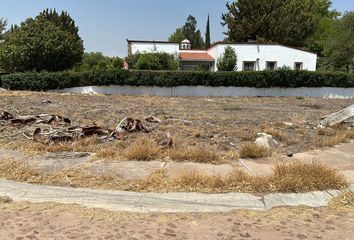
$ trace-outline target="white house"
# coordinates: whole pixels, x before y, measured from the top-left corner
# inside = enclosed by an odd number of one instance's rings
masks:
[[[138,52],[142,53],[147,52],[164,52],[175,55],[181,63],[181,70],[194,70],[201,69],[213,71],[218,71],[217,66],[217,61],[224,53],[226,47],[229,46],[235,49],[238,58],[237,67],[237,71],[252,71],[273,70],[285,66],[293,69],[315,71],[317,62],[317,54],[301,49],[287,46],[276,43],[258,43],[254,42],[240,43],[230,43],[218,42],[214,44],[208,49],[191,49],[191,43],[187,40],[180,42],[182,43],[161,41],[146,41],[128,40],[128,55],[136,54]]]

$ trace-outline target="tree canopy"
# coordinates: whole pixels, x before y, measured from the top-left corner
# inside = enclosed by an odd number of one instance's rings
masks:
[[[169,37],[169,41],[180,42],[185,39],[188,39],[191,43],[192,44],[192,48],[204,48],[205,44],[201,34],[200,30],[197,29],[197,20],[191,15],[189,15],[185,24],[181,27],[176,29],[176,31]]]
[[[205,47],[208,48],[210,47],[211,43],[210,28],[210,16],[208,15],[206,30],[205,43]]]
[[[12,72],[37,71],[59,71],[69,69],[81,61],[84,49],[82,41],[78,34],[78,29],[69,15],[64,12],[60,15],[53,11],[46,10],[38,15],[35,19],[30,18],[23,22],[18,27],[14,27],[8,32],[4,38],[4,42],[0,46],[0,64],[5,71]]]
[[[334,24],[334,28],[332,34],[328,36],[324,44],[324,48],[323,52],[324,56],[324,61],[328,66],[323,68],[334,69],[332,68],[338,69],[342,67],[348,67],[354,64],[354,12],[346,12],[341,19],[340,17]]]
[[[245,42],[251,37],[255,37],[259,41],[265,41],[276,42],[296,46],[303,46],[307,38],[311,36],[316,31],[317,21],[319,21],[319,17],[328,14],[331,2],[327,0],[239,0],[226,4],[228,12],[222,15],[222,24],[228,28],[226,34],[231,41],[238,41]]]
[[[108,69],[123,68],[124,60],[118,57],[111,57],[105,56],[100,52],[91,52],[89,53],[84,53],[82,61],[83,62],[79,65],[75,66],[73,70],[78,72],[85,71],[103,69]]]

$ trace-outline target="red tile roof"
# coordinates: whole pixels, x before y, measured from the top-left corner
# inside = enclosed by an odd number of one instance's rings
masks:
[[[214,62],[215,60],[214,58],[207,53],[180,53],[179,55],[179,59],[183,61],[203,61]]]

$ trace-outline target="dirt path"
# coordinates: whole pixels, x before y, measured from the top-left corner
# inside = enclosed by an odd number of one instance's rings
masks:
[[[6,204],[0,204],[0,239],[43,239],[47,240],[54,239],[202,239],[282,239],[326,239],[351,240],[354,235],[354,212],[340,212],[326,208],[317,209],[307,208],[280,208],[265,212],[243,211],[237,211],[232,213],[214,214],[140,214],[114,213],[101,210],[86,209],[71,205],[18,203]]]

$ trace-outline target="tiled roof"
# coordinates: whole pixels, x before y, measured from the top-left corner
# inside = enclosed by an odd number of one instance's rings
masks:
[[[214,58],[207,53],[180,53],[179,55],[179,59],[183,61],[203,61],[214,62],[215,60]]]

